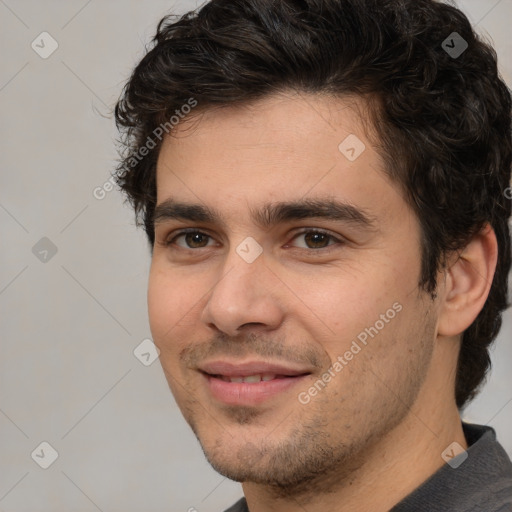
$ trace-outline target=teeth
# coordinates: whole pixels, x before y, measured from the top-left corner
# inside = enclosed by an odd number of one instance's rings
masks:
[[[269,381],[274,379],[277,376],[273,374],[260,374],[256,375],[242,377],[231,377],[221,376],[221,379],[227,382],[240,383],[244,382],[249,383],[256,383],[262,381]]]
[[[243,381],[249,383],[253,383],[260,382],[261,380],[261,376],[259,375],[256,375],[252,376],[247,376],[243,378]]]

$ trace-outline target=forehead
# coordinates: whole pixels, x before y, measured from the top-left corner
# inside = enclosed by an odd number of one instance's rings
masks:
[[[223,151],[255,149],[261,152],[266,147],[276,154],[298,149],[297,144],[303,145],[306,139],[319,150],[314,156],[318,157],[321,149],[339,140],[339,136],[353,134],[365,139],[376,137],[370,120],[368,100],[359,96],[337,97],[299,92],[280,92],[240,105],[198,106],[176,126],[164,140],[162,150],[171,147],[187,146],[188,138],[192,137],[192,142],[199,150],[201,144],[210,145],[216,141],[222,141],[223,145],[218,149]]]
[[[248,206],[276,201],[295,201],[306,198],[337,196],[349,205],[366,196],[365,203],[371,202],[376,190],[392,186],[383,171],[382,159],[371,144],[375,139],[365,102],[361,97],[337,98],[301,93],[281,93],[245,105],[197,110],[194,116],[181,123],[164,139],[157,163],[157,205],[171,197],[177,200],[219,206],[229,208],[230,199],[243,199]],[[381,194],[380,201],[385,200],[385,195]]]

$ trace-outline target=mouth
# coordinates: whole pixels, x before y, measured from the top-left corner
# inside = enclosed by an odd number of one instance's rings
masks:
[[[209,375],[214,378],[220,379],[226,382],[243,383],[241,382],[249,383],[268,382],[277,379],[281,379],[297,377],[297,375],[286,375],[264,374],[255,374],[257,375],[241,376],[213,375]]]
[[[233,364],[224,362],[219,362],[204,365],[200,371],[209,393],[216,400],[226,405],[239,405],[252,406],[257,405],[276,397],[288,395],[292,388],[303,382],[312,372],[306,369],[297,369],[264,363]]]

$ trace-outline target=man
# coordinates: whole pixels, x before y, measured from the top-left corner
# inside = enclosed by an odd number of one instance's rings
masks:
[[[179,19],[163,18],[151,49],[135,69],[115,110],[125,145],[117,179],[146,229],[152,252],[148,299],[151,330],[169,386],[211,465],[221,474],[242,484],[245,496],[228,511],[508,511],[512,510],[512,465],[490,427],[462,424],[459,412],[476,394],[489,366],[488,347],[498,333],[507,303],[507,278],[510,265],[510,175],[512,152],[510,94],[497,72],[495,52],[475,35],[466,17],[458,9],[433,0],[214,0]]]

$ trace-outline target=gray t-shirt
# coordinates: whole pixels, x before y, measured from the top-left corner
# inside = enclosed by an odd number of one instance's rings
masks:
[[[467,457],[456,469],[447,464],[442,467],[413,492],[392,508],[390,512],[512,512],[512,464],[507,454],[496,439],[495,431],[491,427],[462,423],[466,440],[468,444]],[[250,512],[244,497],[224,512]]]

